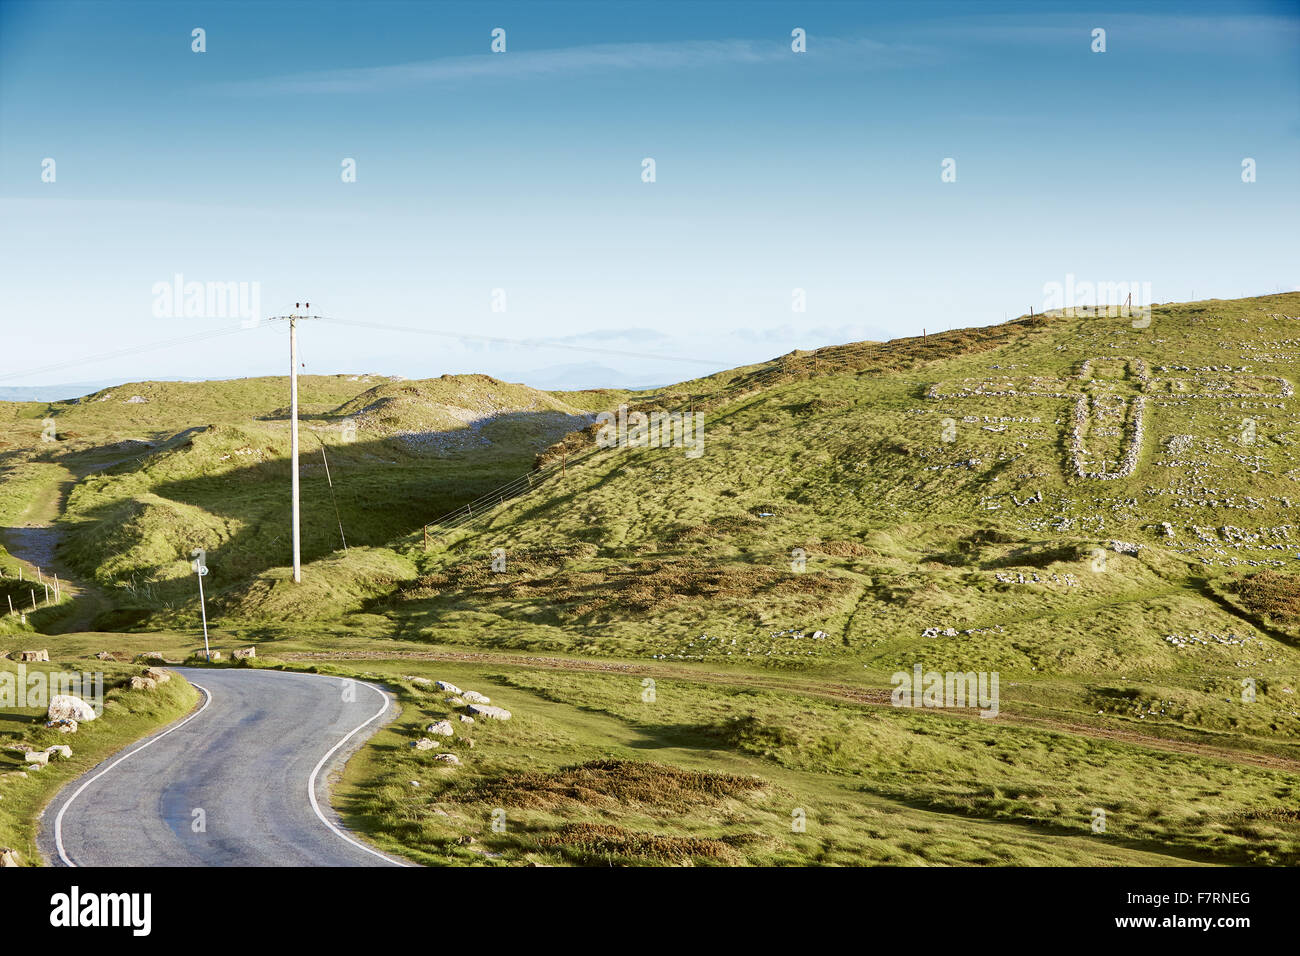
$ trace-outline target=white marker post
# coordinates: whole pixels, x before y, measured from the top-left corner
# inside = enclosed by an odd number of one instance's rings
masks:
[[[205,645],[205,658],[209,664],[211,661],[204,595],[202,580],[204,576],[208,574],[208,569],[206,565],[206,553],[204,549],[193,549],[192,554],[195,558],[192,565],[198,577],[199,595]]]

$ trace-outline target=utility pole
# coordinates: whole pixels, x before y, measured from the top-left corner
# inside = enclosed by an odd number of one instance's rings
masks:
[[[287,316],[275,316],[273,320],[285,320],[289,322],[291,374],[290,378],[292,523],[293,579],[295,583],[301,583],[301,549],[299,467],[298,406],[297,374],[298,370],[296,324],[298,319],[314,319],[322,317],[306,314],[298,314],[299,309],[310,310],[310,303],[295,303],[295,312]]]

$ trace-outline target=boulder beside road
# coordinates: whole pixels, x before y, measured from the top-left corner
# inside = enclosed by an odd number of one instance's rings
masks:
[[[72,695],[55,695],[50,702],[47,713],[47,720],[52,721],[59,721],[63,720],[81,722],[93,721],[96,717],[93,707],[80,698]]]
[[[467,708],[469,713],[475,715],[497,720],[507,720],[511,719],[511,713],[506,709],[496,706],[484,704],[470,704]]]

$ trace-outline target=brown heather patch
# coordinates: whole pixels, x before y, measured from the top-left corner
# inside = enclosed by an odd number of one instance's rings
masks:
[[[697,525],[674,529],[668,532],[666,536],[669,541],[675,543],[689,541],[708,541],[719,538],[723,538],[755,530],[763,524],[754,514],[745,513],[717,517]]]
[[[1231,585],[1230,590],[1237,595],[1250,612],[1267,616],[1278,623],[1291,625],[1300,623],[1300,576],[1267,570],[1249,576]]]
[[[1231,815],[1233,819],[1245,821],[1262,821],[1286,823],[1300,823],[1300,809],[1285,807],[1275,807],[1262,810],[1237,811]]]
[[[801,545],[806,551],[836,557],[858,557],[879,556],[877,551],[860,542],[848,540],[834,540],[830,541],[808,541]]]
[[[540,848],[558,851],[579,863],[603,862],[611,857],[651,862],[686,863],[698,858],[727,864],[737,862],[737,854],[726,842],[712,839],[688,837],[673,837],[633,831],[610,825],[584,824],[568,824],[555,831],[539,835],[535,841]]]
[[[853,590],[852,582],[819,570],[796,574],[786,569],[763,565],[710,563],[699,559],[683,558],[659,561],[647,560],[635,566],[614,566],[583,572],[550,573],[550,569],[530,567],[524,562],[507,563],[507,572],[493,573],[487,560],[470,561],[418,579],[401,592],[405,598],[424,599],[454,592],[458,598],[478,601],[544,599],[554,607],[564,606],[564,617],[578,619],[610,609],[623,615],[661,611],[677,605],[708,600],[743,600],[761,595],[776,596],[804,595],[810,598],[826,598]]]
[[[402,596],[408,598],[428,598],[449,591],[485,588],[489,592],[501,590],[492,586],[521,579],[544,578],[548,573],[565,567],[573,561],[592,559],[598,552],[598,548],[589,542],[562,547],[544,547],[515,551],[507,551],[506,572],[493,572],[490,558],[477,556],[450,566],[441,571],[427,574],[405,584],[400,590]],[[591,576],[570,572],[570,580],[576,580]]]
[[[853,589],[851,582],[819,571],[800,574],[767,566],[707,564],[699,560],[683,559],[673,562],[649,562],[643,567],[617,569],[603,576],[598,584],[600,591],[593,596],[590,588],[575,588],[556,596],[560,600],[587,600],[572,610],[578,618],[608,609],[645,613],[663,610],[671,606],[703,600],[741,600],[761,595],[788,595],[829,596]]]
[[[749,795],[765,788],[766,782],[756,777],[686,770],[656,763],[612,759],[594,761],[550,772],[525,771],[476,782],[444,795],[443,799],[458,803],[490,803],[496,806],[543,810],[555,809],[573,803],[596,808],[616,804],[682,812],[700,804]]]

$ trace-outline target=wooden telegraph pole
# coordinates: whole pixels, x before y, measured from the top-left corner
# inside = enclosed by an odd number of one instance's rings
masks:
[[[295,313],[285,316],[275,316],[272,320],[284,320],[289,322],[291,372],[290,381],[292,529],[293,569],[293,582],[301,583],[301,553],[299,459],[298,407],[298,394],[297,375],[298,369],[296,323],[298,319],[317,319],[322,317],[308,314],[299,314],[299,309],[310,310],[310,303],[295,303]]]

